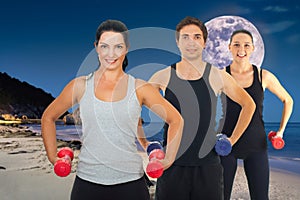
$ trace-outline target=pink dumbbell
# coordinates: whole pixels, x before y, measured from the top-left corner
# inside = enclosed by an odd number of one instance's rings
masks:
[[[55,164],[54,165],[54,171],[56,174],[57,175],[61,177],[64,177],[69,175],[71,171],[73,157],[74,157],[73,151],[72,149],[68,147],[65,147],[61,149],[60,150],[57,154],[58,157],[62,159],[57,160]]]
[[[272,131],[270,131],[268,135],[268,137],[269,141],[273,144],[271,145],[276,149],[281,149],[283,148],[285,144],[284,140],[280,137],[276,137],[276,132]]]
[[[160,160],[163,160],[165,156],[165,154],[161,145],[159,142],[153,142],[148,146],[147,151],[149,158],[149,162],[146,168],[146,172],[150,177],[155,178],[159,178],[163,173],[163,166]]]

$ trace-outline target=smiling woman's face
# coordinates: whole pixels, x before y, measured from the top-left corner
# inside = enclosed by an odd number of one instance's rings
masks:
[[[95,47],[98,54],[99,62],[101,63],[101,67],[103,67],[107,69],[114,69],[118,67],[122,68],[122,64],[124,59],[127,52],[127,47],[125,43],[123,35],[120,33],[109,31],[108,32],[104,32],[101,36],[98,43]]]
[[[229,45],[229,49],[232,55],[234,61],[240,61],[244,60],[249,61],[251,55],[254,50],[254,45],[253,47],[252,39],[248,34],[242,33],[238,33],[232,37],[232,40],[230,44]]]

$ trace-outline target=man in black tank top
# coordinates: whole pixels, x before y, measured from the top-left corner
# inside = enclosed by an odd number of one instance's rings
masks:
[[[185,123],[182,137],[175,161],[163,174],[157,181],[156,190],[156,200],[193,200],[204,199],[223,200],[223,171],[219,157],[214,150],[214,146],[216,141],[216,111],[217,97],[222,91],[242,107],[238,122],[229,139],[232,145],[235,144],[247,126],[255,109],[254,102],[246,92],[240,87],[236,83],[227,73],[202,61],[202,51],[204,47],[207,36],[207,32],[206,28],[202,22],[196,18],[190,17],[186,17],[176,26],[176,41],[181,54],[181,61],[154,74],[149,81],[159,90],[164,91],[165,97],[181,114],[184,119]],[[172,139],[167,137],[164,133],[164,145],[172,144]],[[165,124],[164,132],[168,132],[168,128]]]
[[[293,102],[291,97],[281,85],[275,76],[266,70],[260,69],[250,63],[249,59],[254,49],[252,34],[246,30],[238,30],[233,32],[230,39],[229,49],[232,54],[233,60],[230,66],[226,67],[226,72],[236,79],[238,84],[243,87],[246,91],[253,99],[256,105],[256,109],[250,123],[237,143],[233,146],[232,151],[228,156],[221,157],[221,161],[224,169],[224,199],[229,200],[237,167],[237,159],[242,159],[244,164],[244,169],[247,179],[251,199],[260,200],[265,200],[269,199],[268,191],[269,189],[269,164],[267,150],[267,145],[265,129],[262,115],[263,111],[264,89],[267,88],[277,96],[279,97],[284,104],[282,117],[280,127],[276,134],[278,137],[282,137],[287,122],[292,112]],[[222,105],[226,107],[224,124],[221,128],[222,132],[223,133],[230,137],[238,118],[240,112],[240,108],[238,104],[227,97],[223,97],[222,99],[227,101]]]

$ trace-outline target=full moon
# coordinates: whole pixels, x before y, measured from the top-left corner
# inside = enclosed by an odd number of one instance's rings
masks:
[[[242,17],[236,16],[220,16],[213,19],[205,23],[208,31],[208,35],[205,48],[203,52],[203,60],[210,63],[215,66],[219,68],[223,68],[229,65],[232,61],[232,56],[228,48],[230,37],[234,30],[244,29],[250,31],[252,35],[255,49],[250,58],[250,62],[258,67],[260,67],[262,64],[264,56],[264,44],[261,36],[259,32],[255,26],[250,22]]]

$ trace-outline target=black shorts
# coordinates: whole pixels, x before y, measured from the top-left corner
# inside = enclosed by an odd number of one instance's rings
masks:
[[[149,200],[150,198],[149,191],[144,177],[137,180],[119,184],[113,185],[105,185],[93,183],[82,179],[76,176],[71,194],[71,200],[87,200],[85,199],[92,200],[96,199],[107,200],[122,200],[126,199],[135,200]]]
[[[223,200],[223,169],[220,163],[216,163],[218,164],[214,164],[199,166],[172,166],[164,172],[162,176],[157,180],[156,191],[156,200],[197,200],[201,199],[210,200]]]

